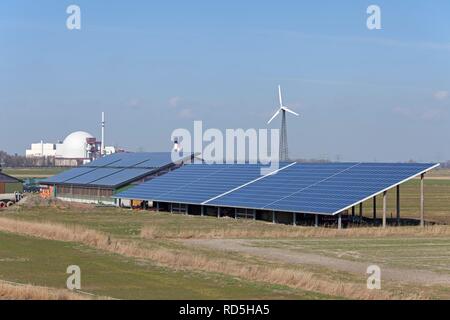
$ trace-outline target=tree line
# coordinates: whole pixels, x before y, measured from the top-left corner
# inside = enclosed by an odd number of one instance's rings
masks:
[[[0,150],[0,167],[40,167],[44,166],[46,167],[50,166],[54,166],[54,158],[48,157],[30,158],[24,157],[26,156],[16,154],[12,155],[4,151]]]

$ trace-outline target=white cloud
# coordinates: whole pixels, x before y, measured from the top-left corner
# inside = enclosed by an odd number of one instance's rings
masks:
[[[447,91],[442,90],[440,91],[436,91],[433,95],[435,99],[441,101],[447,99],[449,96],[449,92]]]
[[[186,119],[190,119],[194,117],[194,113],[192,109],[189,105],[185,100],[178,96],[174,96],[170,98],[169,97],[168,103],[169,107],[173,109],[175,113],[178,117]]]
[[[438,119],[442,116],[443,112],[441,109],[431,108],[428,109],[423,111],[420,116],[423,120],[431,120]]]
[[[177,96],[176,96],[169,98],[168,102],[170,107],[174,107],[174,108],[178,106],[180,102],[181,98]]]
[[[392,109],[392,112],[403,117],[411,119],[417,119],[429,121],[434,120],[441,118],[445,111],[444,109],[440,108],[435,108],[429,107],[425,108],[411,107],[396,107]]]
[[[193,113],[191,109],[189,108],[185,108],[181,109],[178,113],[178,115],[179,117],[188,119],[193,118]]]
[[[142,106],[142,102],[141,100],[136,98],[133,98],[126,102],[126,107],[132,109],[138,109]]]
[[[412,117],[413,115],[413,110],[411,108],[401,107],[395,107],[392,109],[393,113],[403,116],[408,117]]]

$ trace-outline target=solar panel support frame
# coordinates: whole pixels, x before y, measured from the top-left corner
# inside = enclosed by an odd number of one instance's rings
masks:
[[[440,163],[438,163],[433,166],[422,171],[399,182],[385,188],[381,190],[376,193],[370,195],[361,200],[359,200],[356,202],[336,211],[330,215],[335,215],[346,210],[359,203],[363,204],[362,203],[371,198],[378,195],[383,194],[383,192],[390,190],[392,188],[402,184],[416,177],[424,175],[425,173],[434,169],[440,166]]]

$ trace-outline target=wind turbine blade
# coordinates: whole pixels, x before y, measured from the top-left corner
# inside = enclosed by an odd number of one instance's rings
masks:
[[[282,86],[278,85],[279,100],[280,106],[281,108],[283,105],[282,100],[281,87]]]
[[[281,109],[277,110],[276,112],[267,123],[267,124],[271,124],[269,123],[279,114]]]
[[[283,106],[282,109],[293,114],[297,116],[299,116],[299,114],[291,110],[286,107]]]

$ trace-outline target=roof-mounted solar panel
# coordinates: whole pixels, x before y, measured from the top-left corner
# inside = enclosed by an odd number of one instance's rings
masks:
[[[115,173],[121,170],[122,169],[112,168],[96,168],[96,169],[92,171],[87,174],[75,177],[71,179],[66,180],[65,183],[76,184],[88,184],[96,180],[106,177]]]
[[[57,175],[41,180],[41,183],[63,183],[68,180],[74,178],[87,174],[95,170],[94,168],[81,167],[77,167],[61,173]]]
[[[115,172],[111,174],[96,180],[92,181],[88,184],[98,186],[116,186],[121,184],[135,179],[147,175],[150,171],[147,169],[129,168],[131,169],[122,169]]]
[[[172,164],[170,152],[144,152],[142,153],[117,153],[100,158],[82,166],[62,173],[54,176],[43,181],[44,184],[66,184],[108,187],[114,187],[128,183],[133,179],[137,179],[147,174],[151,174],[158,169]],[[127,170],[134,169],[131,171]]]
[[[116,198],[136,199],[180,203],[281,211],[334,215],[412,178],[436,167],[439,164],[419,164],[359,163],[296,163],[282,167],[276,174],[260,176],[261,165],[217,165],[197,164],[187,165],[175,171],[149,181],[118,194]]]

